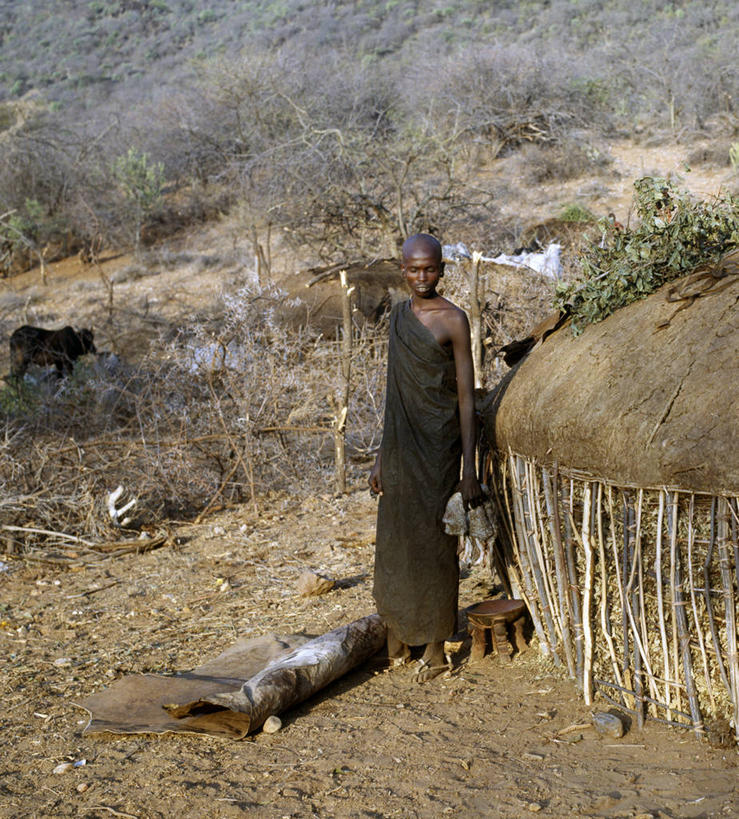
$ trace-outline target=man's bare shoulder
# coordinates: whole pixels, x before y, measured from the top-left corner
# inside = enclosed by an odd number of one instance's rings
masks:
[[[443,320],[450,323],[450,326],[468,326],[468,320],[465,311],[444,297],[440,297],[440,303],[437,309],[443,316]]]

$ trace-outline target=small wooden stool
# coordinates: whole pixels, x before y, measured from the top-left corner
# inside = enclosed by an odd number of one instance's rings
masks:
[[[508,638],[508,627],[513,626],[513,638],[516,650],[521,654],[527,647],[523,632],[525,616],[525,603],[521,600],[509,599],[483,601],[467,608],[468,628],[472,641],[470,660],[475,661],[483,658],[487,650],[487,642],[486,633],[490,633],[493,653],[508,663],[512,662],[513,648]]]

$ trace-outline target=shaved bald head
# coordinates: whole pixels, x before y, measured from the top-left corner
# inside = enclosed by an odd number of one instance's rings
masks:
[[[420,252],[432,256],[439,265],[442,261],[442,247],[439,241],[433,236],[429,234],[420,233],[409,237],[404,243],[402,247],[402,256],[404,260]]]

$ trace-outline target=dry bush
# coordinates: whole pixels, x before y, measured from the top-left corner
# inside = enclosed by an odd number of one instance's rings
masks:
[[[523,180],[530,185],[547,182],[562,181],[605,172],[612,161],[608,153],[594,145],[582,140],[567,139],[553,144],[528,144],[522,147],[510,161],[518,168],[518,173]]]
[[[730,155],[732,144],[736,141],[727,136],[719,138],[692,151],[688,156],[687,161],[689,165],[703,165],[721,167],[728,167],[730,164]]]
[[[237,202],[248,202],[253,213],[246,230],[287,229],[323,259],[382,245],[389,256],[397,240],[416,230],[461,231],[465,223],[479,227],[496,215],[493,191],[465,183],[481,163],[528,143],[554,143],[583,128],[602,132],[669,129],[671,138],[687,138],[719,119],[734,128],[738,70],[735,55],[736,3],[688,4],[677,12],[621,0],[609,11],[592,2],[573,15],[569,0],[536,5],[468,3],[409,14],[405,3],[390,3],[369,12],[343,1],[322,12],[296,3],[288,25],[254,9],[222,13],[226,0],[211,5],[221,44],[215,49],[186,1],[168,3],[183,8],[183,15],[141,10],[132,15],[158,23],[146,33],[124,36],[115,45],[99,36],[108,27],[117,36],[122,19],[119,5],[75,1],[80,13],[19,16],[10,21],[1,61],[0,84],[11,97],[0,105],[0,213],[15,209],[27,224],[33,258],[46,249],[48,259],[103,243],[106,247],[128,243],[124,202],[110,168],[133,147],[163,169],[167,195],[142,227],[145,244],[227,211]],[[533,179],[564,178],[587,166],[565,149],[537,159]],[[29,250],[16,242],[8,260],[10,273],[30,264]],[[91,52],[80,53],[75,32],[86,26],[91,13]],[[55,50],[23,47],[53,27]],[[52,52],[79,66],[80,74],[47,65]],[[161,51],[168,40],[181,43],[173,52]],[[617,33],[612,38],[599,36],[604,27]],[[190,62],[202,47],[208,58]],[[70,88],[84,79],[85,93]],[[192,28],[182,41],[179,27]]]
[[[308,328],[292,333],[280,325],[279,312],[285,296],[277,290],[245,289],[224,299],[219,323],[195,322],[169,342],[162,341],[135,369],[114,362],[106,371],[104,359],[79,361],[72,376],[62,382],[38,369],[19,387],[8,385],[0,393],[7,431],[0,452],[0,525],[47,530],[47,534],[12,531],[12,549],[23,550],[40,543],[58,542],[49,532],[100,539],[120,537],[106,511],[106,496],[120,484],[136,500],[132,527],[150,527],[166,519],[192,517],[214,506],[249,501],[255,504],[272,488],[290,489],[294,494],[330,490],[333,482],[333,455],[330,396],[339,388],[339,344],[326,341]],[[364,329],[354,341],[353,394],[349,410],[347,448],[349,459],[362,462],[379,442],[385,370],[385,348],[381,330]]]
[[[0,449],[0,526],[21,527],[22,531],[5,529],[8,550],[26,553],[70,543],[70,537],[110,542],[123,536],[109,516],[106,504],[109,493],[120,485],[136,501],[130,529],[151,531],[168,519],[192,519],[222,505],[249,503],[259,507],[272,489],[289,490],[294,496],[334,491],[333,402],[340,386],[340,341],[328,340],[312,327],[285,326],[290,300],[280,289],[253,284],[225,295],[200,318],[191,314],[179,330],[162,323],[160,335],[134,368],[109,356],[81,358],[71,376],[62,382],[35,368],[19,388],[9,385],[0,390],[0,406],[6,429]],[[361,482],[380,440],[384,397],[387,326],[355,328],[352,359],[352,388],[346,432],[348,483]],[[492,350],[523,334],[546,312],[551,298],[549,283],[529,271],[502,271],[483,269],[484,316]],[[444,280],[447,296],[468,308],[466,271],[451,267]],[[486,364],[487,385],[497,382],[505,366],[494,360]]]

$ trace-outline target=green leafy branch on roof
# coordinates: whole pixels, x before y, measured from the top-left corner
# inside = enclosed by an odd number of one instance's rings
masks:
[[[573,334],[579,335],[588,324],[600,321],[621,307],[647,296],[665,283],[690,273],[697,265],[715,263],[730,250],[739,245],[739,199],[729,194],[718,196],[707,202],[697,201],[661,177],[644,177],[635,182],[635,205],[638,221],[635,228],[619,228],[606,219],[599,222],[606,241],[590,243],[580,259],[580,274],[574,281],[560,283],[556,290],[555,307],[571,309]]]

